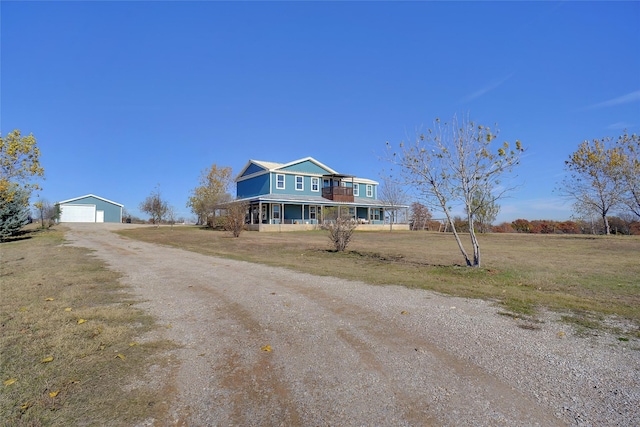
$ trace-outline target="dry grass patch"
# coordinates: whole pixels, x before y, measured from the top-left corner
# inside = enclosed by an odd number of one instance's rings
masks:
[[[90,256],[87,250],[65,246],[62,231],[32,231],[21,238],[1,244],[2,262],[0,269],[0,382],[0,411],[3,425],[24,426],[57,425],[130,425],[156,415],[160,407],[149,403],[161,401],[157,391],[141,387],[125,392],[123,388],[137,379],[152,363],[167,364],[163,356],[170,344],[162,342],[137,343],[138,337],[154,328],[154,320],[133,305],[134,299],[119,282],[119,275],[108,270],[101,262]]]
[[[352,242],[344,253],[333,252],[325,231],[279,233],[244,233],[237,239],[230,238],[226,233],[192,227],[153,229],[144,228],[125,231],[120,234],[141,240],[178,247],[205,254],[281,266],[313,274],[328,275],[383,285],[392,284],[431,290],[452,295],[496,300],[513,313],[533,315],[539,306],[562,312],[583,313],[620,316],[640,326],[640,238],[633,236],[578,236],[511,234],[488,234],[479,236],[483,259],[483,269],[473,269],[462,266],[463,260],[451,234],[428,232],[356,232]],[[631,330],[630,334],[639,334],[639,330]]]

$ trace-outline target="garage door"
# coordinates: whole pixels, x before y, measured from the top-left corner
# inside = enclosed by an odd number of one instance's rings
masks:
[[[61,205],[61,222],[96,222],[96,205]]]

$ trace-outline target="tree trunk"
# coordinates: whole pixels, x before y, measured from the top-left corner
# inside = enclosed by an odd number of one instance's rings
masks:
[[[473,249],[473,267],[480,268],[480,249],[477,237],[475,231],[475,226],[472,214],[468,214],[468,222],[470,237]]]
[[[446,216],[448,221],[451,226],[455,239],[464,258],[467,266],[472,266],[471,262],[465,250],[461,240],[458,234],[453,221],[451,217],[450,216],[448,211],[445,211]]]
[[[601,217],[603,217],[603,221],[606,235],[610,235],[610,226],[607,218],[606,213]]]

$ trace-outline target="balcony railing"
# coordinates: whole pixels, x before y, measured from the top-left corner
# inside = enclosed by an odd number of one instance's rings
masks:
[[[333,186],[323,188],[322,193],[322,197],[331,200],[339,202],[354,202],[353,187]]]

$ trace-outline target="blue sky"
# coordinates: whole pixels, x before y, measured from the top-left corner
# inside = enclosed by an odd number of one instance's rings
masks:
[[[340,172],[377,180],[387,164],[380,160],[387,140],[395,145],[439,117],[467,114],[476,122],[499,127],[501,141],[521,140],[528,149],[517,172],[518,189],[502,202],[498,221],[517,219],[569,219],[571,207],[554,191],[564,174],[564,161],[583,140],[640,131],[640,2],[34,2],[1,1],[1,23],[1,134],[17,129],[37,137],[46,174],[40,196],[52,202],[92,193],[121,203],[132,213],[139,216],[138,205],[159,184],[162,195],[184,216],[191,215],[185,204],[202,170],[214,163],[239,172],[249,159],[284,162],[310,156]]]

